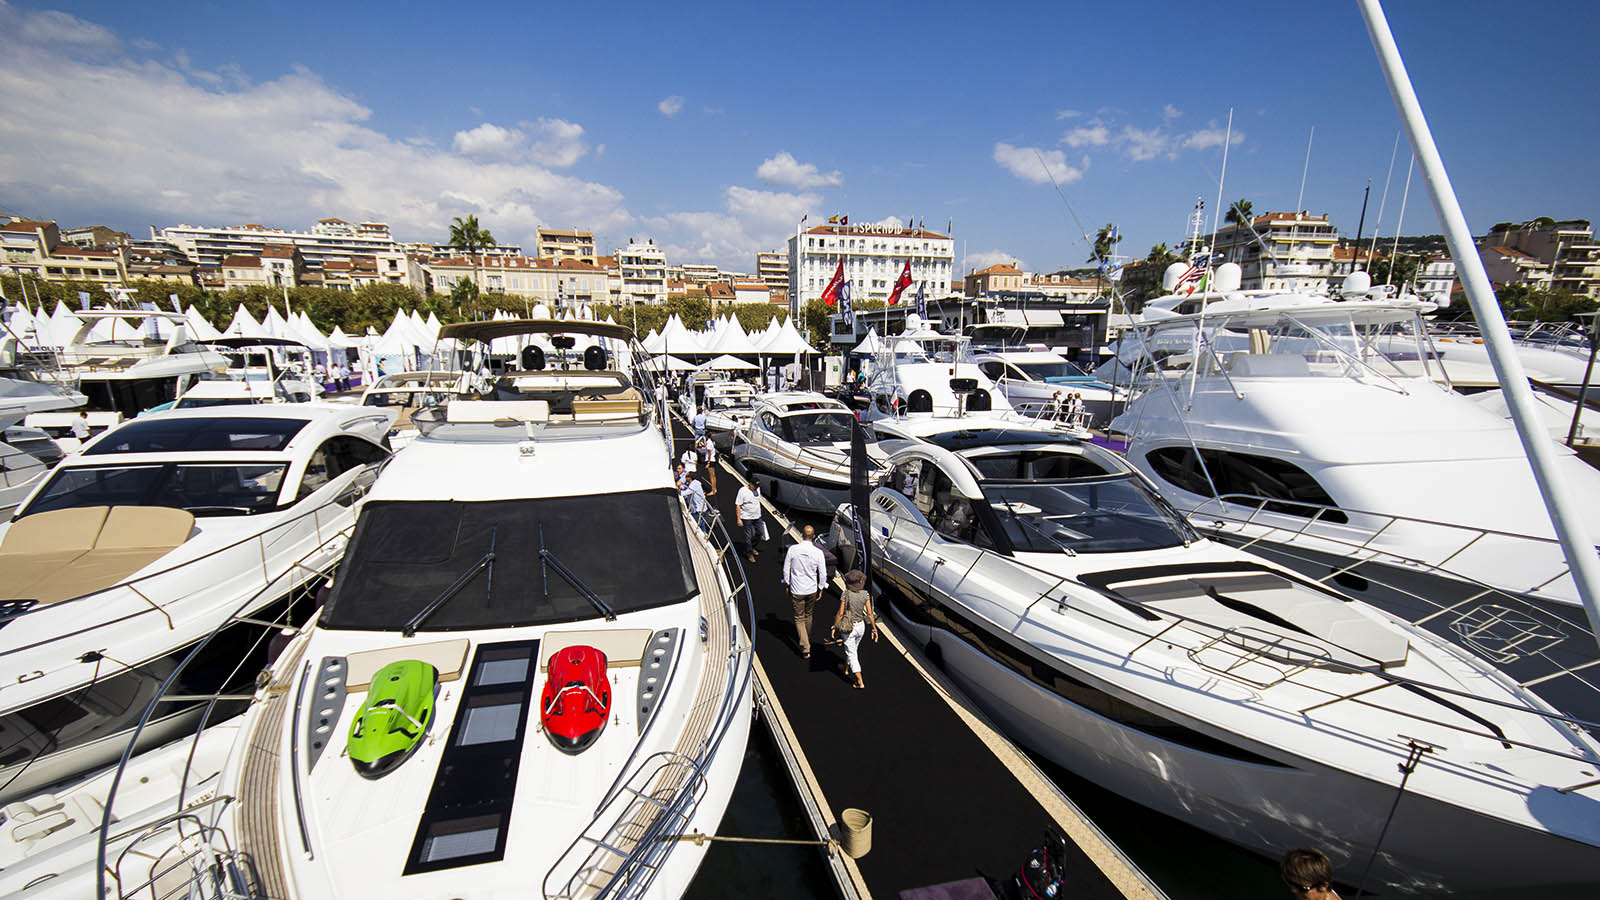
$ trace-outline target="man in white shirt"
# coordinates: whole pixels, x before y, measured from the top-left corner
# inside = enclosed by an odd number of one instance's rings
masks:
[[[797,639],[801,657],[807,660],[810,656],[810,629],[813,612],[825,580],[826,563],[822,552],[814,543],[815,533],[811,524],[803,527],[801,540],[787,551],[783,569],[783,583],[787,585],[792,600]]]
[[[697,439],[706,437],[706,427],[707,415],[704,407],[697,410],[692,419],[693,430]]]
[[[752,479],[740,487],[736,495],[736,522],[742,529],[747,552],[745,557],[747,562],[754,563],[759,553],[758,546],[762,536],[761,506],[757,482]]]
[[[89,436],[90,430],[89,422],[85,412],[79,411],[71,423],[71,432],[72,436],[81,442],[86,440]]]
[[[694,476],[697,470],[697,455],[692,445],[681,454],[680,459],[690,477]]]
[[[706,519],[708,506],[702,482],[696,477],[691,475],[686,478],[681,492],[689,510],[699,528],[704,531],[706,527]]]

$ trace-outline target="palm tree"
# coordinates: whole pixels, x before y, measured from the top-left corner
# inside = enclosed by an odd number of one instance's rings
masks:
[[[1230,206],[1224,217],[1224,222],[1229,224],[1242,225],[1250,222],[1253,218],[1253,210],[1252,203],[1246,199],[1240,199]]]
[[[481,259],[478,255],[483,249],[495,245],[495,240],[489,230],[480,228],[476,215],[469,215],[464,218],[457,216],[451,226],[448,245],[465,251],[473,260],[475,278],[473,297],[476,315],[481,308],[477,301],[481,290]]]
[[[1093,252],[1088,261],[1098,263],[1096,278],[1098,291],[1100,284],[1100,277],[1109,265],[1110,257],[1114,254],[1116,243],[1120,241],[1120,235],[1114,234],[1116,229],[1113,223],[1108,223],[1097,230],[1093,245]]]
[[[1178,257],[1172,252],[1166,243],[1158,243],[1152,247],[1146,258],[1147,262],[1157,270],[1163,270],[1173,262],[1178,261]]]

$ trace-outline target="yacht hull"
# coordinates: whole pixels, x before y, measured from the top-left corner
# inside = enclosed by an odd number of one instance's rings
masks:
[[[1132,801],[1274,858],[1293,846],[1316,846],[1328,853],[1341,877],[1354,881],[1373,859],[1367,889],[1380,885],[1410,894],[1594,882],[1600,869],[1600,848],[1510,824],[1410,792],[1402,797],[1375,859],[1372,849],[1396,796],[1395,788],[1261,746],[1249,750],[1261,763],[1210,753],[1164,739],[1099,714],[1038,685],[947,629],[908,617],[904,604],[890,603],[891,615],[918,640],[935,647],[944,670],[1015,739],[1061,766]],[[1228,743],[1252,743],[1231,734]],[[1180,717],[1165,710],[1159,715],[1176,720]],[[1071,673],[1088,681],[1088,673]]]

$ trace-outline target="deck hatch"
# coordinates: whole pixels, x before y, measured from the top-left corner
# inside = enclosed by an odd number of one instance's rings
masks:
[[[538,670],[538,640],[480,645],[464,680],[463,692],[403,874],[407,875],[496,861],[504,857],[521,751],[527,732],[529,707]]]

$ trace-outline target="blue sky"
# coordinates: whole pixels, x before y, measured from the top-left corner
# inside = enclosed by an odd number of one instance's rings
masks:
[[[953,219],[958,259],[971,267],[1011,258],[1038,272],[1083,264],[1089,250],[1039,166],[1044,159],[1087,229],[1116,221],[1129,254],[1178,237],[1197,194],[1214,207],[1228,107],[1235,109],[1225,198],[1249,197],[1258,211],[1294,208],[1309,131],[1316,127],[1303,206],[1354,233],[1365,183],[1372,179],[1371,233],[1399,124],[1354,2],[842,4],[460,4],[0,3],[0,210],[79,224],[105,222],[144,235],[148,225],[263,223],[300,228],[324,216],[387,219],[402,239],[442,239],[452,216],[472,212],[501,239],[529,243],[536,223],[593,229],[603,250],[645,235],[668,247],[669,258],[751,271],[754,250],[779,246],[803,214],[867,222],[916,217],[939,231]],[[1591,86],[1600,4],[1392,1],[1390,19],[1473,231],[1538,215],[1591,218],[1600,212],[1594,154],[1600,121]],[[1405,207],[1406,234],[1438,230],[1420,175]],[[1381,227],[1393,234],[1410,153],[1402,138]]]

